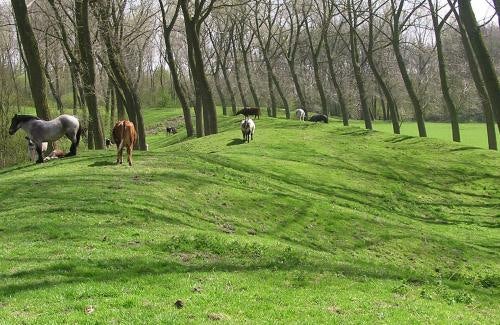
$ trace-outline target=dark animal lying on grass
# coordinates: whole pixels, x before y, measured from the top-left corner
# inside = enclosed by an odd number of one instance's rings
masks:
[[[166,130],[167,133],[170,134],[176,134],[177,132],[176,128],[174,127],[167,127]]]
[[[137,136],[135,128],[133,123],[127,120],[123,120],[117,122],[114,127],[112,132],[114,141],[117,146],[117,163],[122,163],[123,150],[126,146],[128,156],[127,161],[128,159],[129,166],[132,166],[132,152],[135,141],[136,143]]]
[[[239,115],[241,114],[245,116],[246,117],[253,115],[254,117],[255,118],[260,119],[260,108],[252,107],[250,108],[244,108],[238,111],[235,115]]]
[[[324,115],[323,115],[317,114],[319,115],[315,115],[310,118],[309,121],[314,122],[321,122],[328,123],[328,116]]]
[[[244,141],[246,141],[248,144],[251,138],[252,141],[253,140],[253,136],[255,129],[255,124],[253,120],[251,119],[247,119],[247,118],[241,122],[241,129]]]

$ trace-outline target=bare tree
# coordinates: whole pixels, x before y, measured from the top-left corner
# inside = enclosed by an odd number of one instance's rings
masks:
[[[273,117],[277,116],[276,106],[273,89],[275,87],[282,101],[285,111],[286,118],[290,119],[290,111],[287,98],[286,97],[282,87],[274,71],[271,60],[275,55],[277,51],[277,48],[272,48],[272,43],[276,21],[278,17],[281,6],[278,2],[275,7],[271,2],[264,3],[264,12],[263,10],[264,17],[259,17],[260,1],[254,9],[255,11],[255,22],[256,34],[259,45],[260,46],[261,54],[265,64],[268,76],[268,83],[272,106],[271,109],[272,109],[271,113]],[[268,32],[265,35],[264,32]]]
[[[121,51],[112,33],[113,29],[110,21],[112,8],[110,3],[104,0],[97,0],[94,4],[98,21],[100,35],[105,46],[109,67],[108,72],[114,83],[117,91],[116,93],[119,98],[118,102],[122,101],[127,111],[127,115],[137,128],[138,134],[138,146],[140,150],[146,150],[146,136],[139,97],[125,65],[123,62]],[[115,22],[115,29],[117,27]]]
[[[38,117],[46,120],[50,120],[50,114],[48,106],[46,92],[46,80],[37,42],[28,16],[28,12],[25,0],[11,0],[11,2],[14,12],[18,34],[24,51],[23,51],[26,62],[26,68],[28,72],[31,92]]]
[[[75,0],[75,17],[77,29],[77,36],[80,55],[82,62],[82,73],[84,88],[85,100],[89,113],[88,133],[92,135],[88,138],[94,141],[87,142],[89,149],[104,149],[104,138],[103,131],[97,105],[97,98],[95,88],[95,64],[92,49],[92,45],[89,24],[89,0]]]
[[[438,2],[434,6],[433,0],[428,0],[428,3],[433,23],[437,54],[441,88],[444,101],[449,113],[452,127],[452,137],[454,142],[460,142],[460,133],[457,110],[450,94],[443,48],[441,36],[442,30],[448,18],[452,12],[450,9],[440,21],[438,14],[440,8]]]
[[[500,86],[491,57],[484,43],[482,36],[469,0],[458,0],[458,3],[460,19],[464,26],[475,55],[480,65],[479,65],[483,78],[496,121],[500,132]]]
[[[419,134],[420,137],[427,137],[427,132],[425,126],[424,116],[419,96],[418,97],[407,69],[405,61],[401,52],[401,33],[404,31],[412,16],[425,2],[425,0],[412,1],[412,2],[401,0],[390,0],[391,17],[392,21],[391,28],[392,45],[400,72],[406,89],[410,98],[414,111],[415,118],[417,122]],[[404,10],[406,5],[411,4],[409,10]]]
[[[214,6],[215,0],[210,0],[207,4],[207,0],[195,1],[191,9],[189,5],[190,0],[179,0],[183,15],[186,34],[186,38],[189,48],[191,48],[190,63],[190,67],[195,83],[195,89],[199,96],[198,98],[202,100],[203,110],[204,131],[206,135],[214,134],[218,132],[215,102],[213,99],[212,92],[205,73],[204,62],[200,42],[200,29],[204,21],[210,14]],[[202,117],[197,115],[197,119]]]
[[[169,23],[167,23],[166,15],[166,11],[163,4],[163,0],[159,0],[160,7],[162,16],[163,36],[164,36],[166,58],[165,59],[169,67],[172,80],[175,90],[183,111],[184,119],[188,138],[194,135],[194,131],[192,121],[190,109],[186,99],[186,97],[181,85],[177,71],[177,69],[170,39],[170,36],[178,17],[180,9],[180,5],[178,4],[176,5],[174,13]]]

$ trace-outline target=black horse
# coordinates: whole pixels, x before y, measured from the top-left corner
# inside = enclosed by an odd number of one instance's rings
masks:
[[[328,123],[328,116],[324,115],[323,115],[317,114],[319,115],[315,115],[310,118],[309,121],[314,122],[321,122]]]

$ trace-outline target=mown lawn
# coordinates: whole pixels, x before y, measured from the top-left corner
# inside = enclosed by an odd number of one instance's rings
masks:
[[[220,117],[220,134],[187,141],[182,133],[167,137],[161,127],[174,121],[178,114],[152,110],[148,118],[150,152],[135,152],[133,167],[113,165],[115,151],[85,151],[74,157],[39,165],[24,164],[0,171],[0,323],[202,323],[213,321],[232,323],[498,323],[500,290],[500,154],[435,139],[422,139],[363,130],[355,127],[341,127],[336,123],[316,124],[267,118],[258,119],[255,140],[247,145],[240,140],[239,117]],[[184,303],[181,309],[174,305],[177,299]]]
[[[486,128],[486,123],[478,123],[468,122],[459,124],[462,144],[482,148],[488,148],[488,144]],[[425,122],[428,137],[438,139],[449,141],[452,142],[452,132],[450,123],[432,122]],[[416,122],[410,122],[406,121],[401,124],[401,134],[418,137],[418,128]],[[379,120],[373,122],[373,129],[375,130],[392,134],[393,133],[392,124],[387,121],[377,121]],[[364,121],[351,121],[352,125],[364,128]]]

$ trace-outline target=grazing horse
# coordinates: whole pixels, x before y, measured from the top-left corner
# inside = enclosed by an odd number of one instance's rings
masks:
[[[298,120],[299,119],[300,121],[304,121],[305,119],[306,114],[304,110],[299,108],[299,109],[296,110],[296,115]]]
[[[122,164],[123,158],[123,148],[126,147],[127,149],[128,158],[127,158],[129,166],[132,166],[132,152],[135,141],[136,143],[137,136],[135,128],[133,123],[127,120],[123,120],[117,122],[114,127],[112,133],[114,142],[117,146],[117,159],[116,163]]]
[[[42,146],[42,142],[49,142],[58,140],[64,135],[71,140],[72,144],[69,152],[65,156],[72,156],[76,155],[76,150],[80,140],[82,129],[78,119],[74,116],[70,115],[62,115],[52,120],[48,121],[42,120],[36,116],[24,115],[18,115],[16,113],[12,119],[9,134],[13,135],[21,128],[27,133],[27,137],[34,143],[38,158],[36,163],[43,163]]]
[[[244,108],[238,111],[235,115],[237,115],[241,114],[245,116],[246,117],[253,115],[255,119],[260,119],[260,108],[252,107],[250,108]]]
[[[244,141],[246,141],[248,144],[250,141],[250,139],[253,140],[253,135],[255,131],[255,124],[253,120],[251,119],[244,119],[243,121],[242,119],[241,125],[240,125]]]
[[[309,121],[314,122],[321,122],[328,123],[328,116],[324,115],[323,115],[317,114],[319,115],[315,115],[310,118]]]

